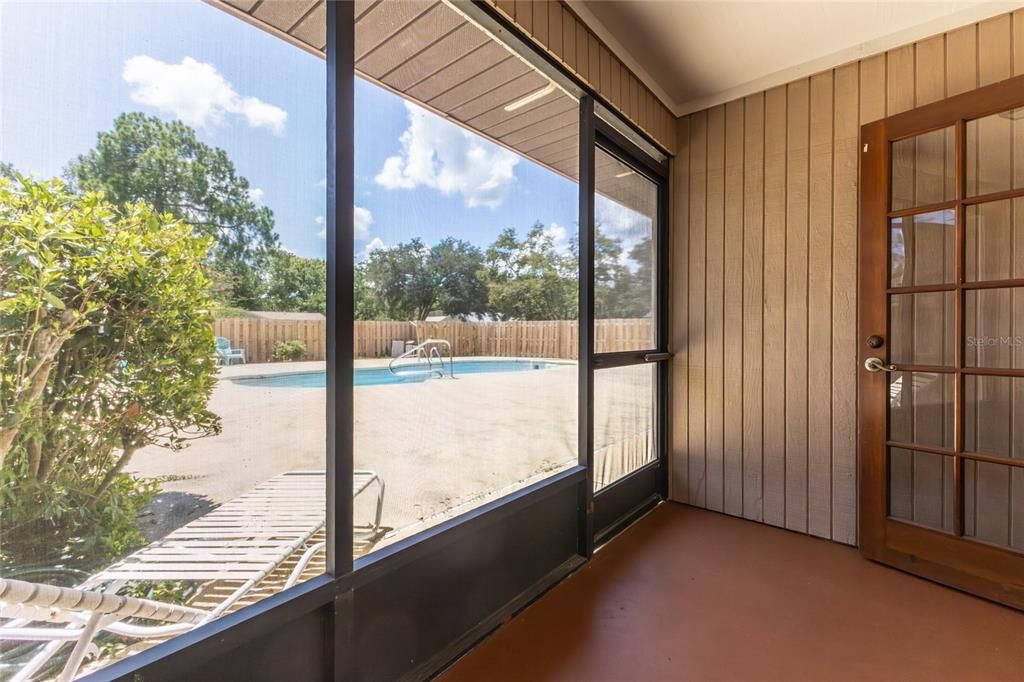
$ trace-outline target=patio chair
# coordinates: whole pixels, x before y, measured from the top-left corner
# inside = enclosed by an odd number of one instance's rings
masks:
[[[246,363],[245,353],[244,349],[233,348],[229,339],[217,336],[215,340],[217,355],[221,364],[226,365],[230,365],[235,359],[240,360],[242,364]]]
[[[356,498],[360,494],[369,488],[372,484],[376,484],[377,488],[376,508],[374,522],[369,527],[370,534],[375,537],[379,534],[382,529],[381,524],[382,512],[385,489],[385,484],[382,478],[374,472],[369,470],[355,470],[353,473],[353,498]]]
[[[282,588],[292,587],[315,556],[325,548],[326,542],[309,543],[324,526],[326,504],[324,471],[292,471],[275,477],[99,572],[73,589],[0,578],[0,618],[8,620],[0,625],[0,640],[47,642],[10,680],[14,682],[29,680],[70,641],[75,646],[58,679],[69,680],[75,676],[95,636],[103,631],[136,640],[161,640],[176,636],[221,616],[288,559],[305,548]],[[131,581],[235,581],[239,585],[213,608],[208,610],[119,595],[118,591]],[[372,530],[379,533],[385,482],[373,471],[356,471],[352,493],[355,497],[377,482],[378,488],[377,508]],[[154,621],[153,626],[127,622],[127,618]]]

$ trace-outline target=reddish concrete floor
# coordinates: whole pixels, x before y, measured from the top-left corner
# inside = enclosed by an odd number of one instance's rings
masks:
[[[567,579],[468,654],[441,677],[443,682],[574,680],[1024,680],[1024,614],[861,559],[855,549],[715,513],[670,503],[661,506],[603,549],[589,565]]]

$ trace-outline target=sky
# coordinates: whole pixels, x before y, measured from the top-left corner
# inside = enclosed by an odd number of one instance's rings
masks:
[[[325,171],[325,65],[323,60],[201,2],[32,3],[0,0],[0,161],[12,162],[18,170],[44,177],[60,176],[70,160],[94,147],[98,132],[109,130],[116,115],[134,110],[191,125],[206,144],[224,149],[252,186],[251,197],[273,211],[282,247],[305,257],[324,257]],[[370,83],[356,79],[355,227],[357,256],[416,237],[431,245],[450,235],[486,248],[503,228],[514,227],[522,234],[537,220],[564,244],[577,229],[577,184],[466,131]]]

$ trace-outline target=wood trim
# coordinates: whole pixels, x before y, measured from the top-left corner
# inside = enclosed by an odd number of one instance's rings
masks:
[[[886,442],[886,446],[890,448],[896,448],[908,450],[914,450],[942,456],[951,457],[955,456],[956,451],[949,448],[945,448],[922,444],[900,441],[890,440]]]
[[[954,169],[955,195],[958,200],[963,200],[967,193],[965,168],[966,160],[966,129],[963,118],[955,121],[955,162]],[[953,462],[954,480],[953,484],[954,496],[954,508],[953,531],[956,536],[962,536],[964,531],[964,463],[958,455],[954,453]],[[964,283],[966,265],[965,210],[962,204],[956,208],[955,224],[956,228],[954,250],[955,283],[959,286]],[[954,421],[953,425],[954,449],[958,454],[964,447],[964,436],[963,419],[965,403],[963,375],[959,371],[954,378]],[[965,349],[963,340],[965,328],[964,303],[964,295],[959,291],[955,294],[954,331],[957,341],[954,348],[954,364],[958,370],[963,369]]]
[[[997,376],[1015,378],[1024,377],[1024,369],[1004,368],[970,367],[964,367],[960,370],[963,375],[988,376]]]
[[[890,165],[890,147],[887,140],[887,119],[862,126],[860,219],[861,252],[859,274],[859,327],[862,337],[886,334],[888,325],[885,291],[888,280],[888,222],[887,218]],[[883,488],[875,482],[887,480],[887,455],[885,445],[886,402],[885,398],[888,382],[883,372],[871,373],[862,367],[864,361],[878,351],[861,345],[860,355],[858,416],[860,435],[860,478],[859,492],[860,548],[863,555],[874,560],[884,556],[887,503]]]
[[[961,119],[975,119],[1022,106],[1022,93],[1024,93],[1024,74],[920,107],[891,116],[886,119],[889,141],[891,142],[948,127]]]
[[[903,364],[893,364],[891,366],[894,372],[917,372],[939,374],[953,374],[957,371],[955,367],[925,365]]]
[[[893,295],[923,293],[934,293],[956,291],[958,287],[954,282],[949,284],[940,284],[920,285],[897,287],[892,287],[887,289],[887,293]]]
[[[1024,460],[1004,457],[975,452],[964,451],[959,453],[960,457],[965,460],[971,460],[1000,465],[1017,468],[1024,468]]]
[[[890,219],[922,215],[948,210],[953,210],[959,205],[956,199],[939,203],[917,206],[891,211],[887,214]]]
[[[962,202],[966,205],[972,205],[1010,199],[1018,198],[1024,196],[1024,188],[1018,188],[1009,190],[979,195],[965,196]]]
[[[966,290],[979,290],[992,289],[1013,288],[1024,287],[1024,278],[1015,278],[1013,279],[977,281],[965,281],[959,286]]]
[[[937,531],[887,518],[883,527],[889,545],[872,558],[905,571],[1020,609],[1024,610],[1024,571],[1020,570],[1021,554],[979,542],[967,540]],[[970,547],[970,551],[964,552],[965,543]]]

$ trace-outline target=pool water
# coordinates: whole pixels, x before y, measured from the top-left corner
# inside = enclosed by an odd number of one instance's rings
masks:
[[[354,386],[366,386],[422,382],[432,376],[425,370],[426,364],[407,364],[395,367],[397,374],[393,374],[387,367],[359,368],[354,369]],[[557,366],[559,364],[542,361],[511,360],[482,360],[478,361],[455,361],[454,366],[454,377],[470,374],[503,373],[542,370]],[[326,388],[326,372],[308,372],[259,377],[233,379],[232,381],[240,385],[256,387]],[[444,366],[445,377],[449,374],[447,361]]]

